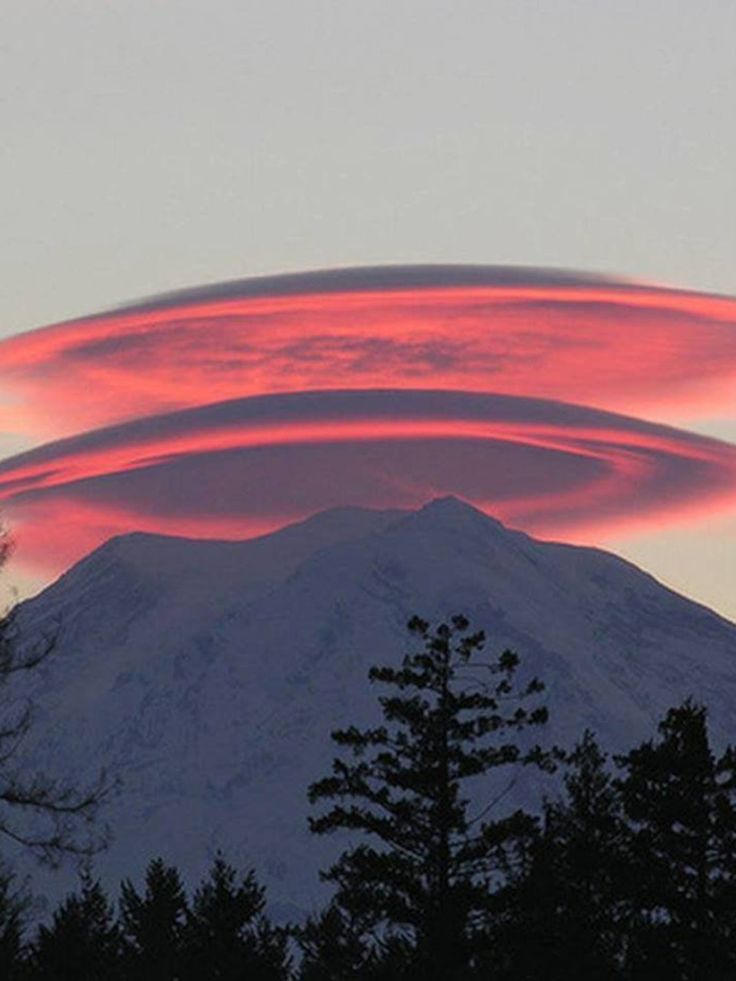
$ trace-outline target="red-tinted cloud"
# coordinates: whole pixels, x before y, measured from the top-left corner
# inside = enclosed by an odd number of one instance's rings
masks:
[[[437,391],[376,391],[312,392],[250,398],[138,420],[45,445],[0,463],[0,506],[17,524],[20,555],[26,565],[56,571],[116,532],[138,529],[208,537],[241,537],[261,533],[318,510],[342,504],[412,508],[435,496],[454,492],[509,522],[540,533],[590,541],[599,529],[662,522],[736,499],[736,447],[662,426],[578,406],[530,398]]]
[[[122,420],[234,398],[278,392],[355,388],[447,389],[560,399],[604,409],[645,415],[664,422],[736,405],[736,299],[550,272],[479,267],[412,267],[336,272],[245,281],[175,294],[115,311],[18,335],[0,343],[3,391],[21,402],[0,417],[0,428],[23,429],[34,437],[51,438]]]
[[[701,414],[736,415],[736,299],[554,271],[485,267],[431,267],[344,270],[232,282],[154,298],[127,307],[19,335],[1,342],[0,430],[55,441],[0,463],[0,511],[14,523],[20,558],[28,565],[55,572],[112,534],[136,529],[229,539],[257,534],[332,505],[414,507],[439,494],[456,493],[503,519],[538,533],[591,541],[616,529],[654,526],[709,508],[735,506],[736,447],[616,413],[644,415],[661,423]]]

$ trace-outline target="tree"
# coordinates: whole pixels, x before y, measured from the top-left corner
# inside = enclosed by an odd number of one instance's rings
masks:
[[[541,825],[517,845],[517,864],[510,870],[509,879],[496,896],[497,920],[492,931],[488,963],[494,967],[494,976],[515,981],[530,981],[542,977],[551,981],[566,981],[571,977],[594,978],[598,981],[613,981],[621,976],[621,966],[625,957],[630,920],[629,896],[634,872],[630,854],[630,835],[623,815],[620,797],[605,757],[590,731],[586,731],[581,741],[568,756],[564,798],[544,803]]]
[[[730,746],[716,759],[709,744],[706,708],[688,701],[669,711],[659,725],[659,739],[646,741],[617,761],[624,771],[619,787],[633,834],[632,857],[638,871],[632,896],[639,915],[629,957],[629,977],[637,979],[678,978],[684,980],[706,978],[710,981],[736,977],[736,750]]]
[[[120,917],[124,942],[124,957],[127,973],[143,981],[173,981],[178,977],[182,962],[183,930],[188,907],[186,897],[179,873],[175,867],[167,865],[159,858],[150,862],[146,871],[144,893],[140,895],[128,879],[121,884]]]
[[[311,803],[334,802],[326,813],[310,819],[311,830],[319,835],[342,830],[363,832],[370,839],[346,850],[322,878],[337,884],[335,903],[372,942],[372,954],[408,943],[414,950],[414,970],[423,977],[450,980],[468,976],[473,936],[487,909],[489,885],[497,865],[499,848],[532,821],[521,812],[494,821],[496,798],[471,818],[469,798],[460,793],[495,769],[532,765],[548,770],[554,767],[553,755],[536,746],[523,751],[509,736],[548,720],[545,707],[524,708],[520,702],[543,691],[543,686],[535,677],[517,692],[513,681],[519,658],[507,649],[492,664],[477,660],[485,642],[484,632],[470,633],[467,618],[459,616],[431,631],[428,623],[415,616],[408,625],[409,632],[423,644],[423,650],[406,655],[400,667],[372,667],[369,680],[390,686],[396,691],[379,699],[386,724],[364,730],[353,727],[332,733],[333,741],[352,754],[352,761],[335,758],[331,775],[308,788]]]
[[[112,909],[99,882],[92,879],[88,872],[82,872],[81,890],[68,896],[54,913],[51,926],[40,925],[32,959],[33,972],[31,976],[43,981],[110,981],[119,976],[120,934],[114,922]]]
[[[297,937],[302,953],[299,975],[300,981],[323,981],[327,979],[339,981],[366,976],[370,953],[360,928],[355,925],[347,913],[336,904],[332,904],[318,916],[309,918],[304,926],[298,930]]]
[[[349,981],[358,977],[363,981],[398,981],[414,977],[415,959],[413,946],[406,939],[396,935],[390,935],[373,944],[367,942],[361,920],[352,917],[336,903],[331,903],[319,916],[308,919],[305,925],[295,932],[302,952],[298,981]]]
[[[250,871],[238,882],[235,869],[218,853],[207,878],[196,891],[186,918],[184,937],[183,977],[195,981],[206,977],[215,981],[281,981],[289,976],[289,960],[286,947],[287,934],[285,930],[272,927],[263,914],[265,903],[265,889],[258,884],[254,872]]]
[[[30,850],[49,864],[57,864],[64,855],[88,856],[105,846],[105,831],[96,829],[93,822],[99,807],[109,789],[104,773],[91,786],[81,787],[72,782],[53,779],[43,774],[29,772],[26,765],[16,765],[17,751],[33,724],[33,706],[24,698],[8,692],[11,681],[24,672],[31,672],[52,654],[56,643],[53,634],[29,649],[23,645],[18,629],[17,607],[0,617],[0,687],[5,687],[6,703],[0,711],[0,835]],[[12,547],[6,533],[0,528],[0,568],[6,562]]]
[[[25,951],[24,934],[31,901],[23,888],[16,885],[15,876],[10,870],[0,867],[0,977],[7,981],[19,981],[24,976]]]

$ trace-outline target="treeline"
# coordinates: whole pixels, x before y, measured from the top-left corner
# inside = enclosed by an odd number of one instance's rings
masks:
[[[115,906],[89,873],[45,924],[27,932],[28,907],[8,876],[0,881],[0,978],[16,979],[168,981],[283,981],[388,981],[392,979],[544,981],[732,981],[736,976],[736,752],[730,747],[718,757],[709,746],[706,710],[689,700],[667,712],[652,738],[611,759],[588,731],[571,751],[535,744],[529,735],[547,722],[543,684],[535,678],[518,682],[518,657],[508,650],[490,662],[483,657],[485,637],[460,616],[434,629],[416,617],[409,626],[420,648],[397,667],[373,667],[369,677],[382,687],[383,724],[370,729],[349,728],[332,734],[339,751],[330,774],[309,787],[314,834],[349,833],[350,845],[322,876],[335,887],[329,906],[300,925],[276,926],[265,915],[265,896],[253,873],[239,874],[218,855],[208,876],[188,898],[177,870],[152,861],[140,889],[124,881]],[[542,801],[536,813],[508,808],[517,775],[524,768],[559,774],[557,796]]]
[[[264,914],[265,894],[252,872],[239,878],[234,868],[218,855],[208,875],[190,898],[186,894],[179,872],[159,859],[150,862],[139,892],[130,880],[123,881],[115,909],[102,886],[88,872],[82,875],[79,889],[62,900],[48,923],[38,926],[31,940],[25,939],[25,922],[33,910],[30,898],[13,891],[13,876],[5,875],[0,881],[0,977],[6,981],[110,981],[204,981],[208,979],[252,979],[256,981],[277,981],[290,977],[287,928],[273,927]]]

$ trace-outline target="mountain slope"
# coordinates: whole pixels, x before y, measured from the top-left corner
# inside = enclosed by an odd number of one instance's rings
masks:
[[[377,691],[365,681],[370,665],[398,660],[406,645],[405,622],[414,611],[432,620],[462,611],[487,632],[491,653],[510,645],[521,654],[523,674],[536,673],[546,682],[550,739],[569,745],[587,725],[598,731],[606,745],[619,749],[650,733],[656,717],[688,694],[709,703],[716,736],[723,740],[736,730],[736,626],[676,594],[624,561],[601,551],[534,541],[452,498],[433,502],[416,512],[374,512],[352,509],[329,512],[259,540],[240,543],[195,542],[144,535],[124,536],[103,546],[22,609],[20,623],[27,642],[58,627],[58,646],[27,690],[39,710],[27,753],[30,765],[55,773],[93,774],[102,766],[123,779],[122,792],[106,809],[116,839],[99,869],[113,884],[159,853],[196,877],[218,846],[240,865],[255,864],[276,909],[288,914],[310,908],[322,894],[316,874],[345,842],[308,838],[305,787],[326,772],[333,754],[328,732],[339,725],[375,720]],[[529,800],[540,793],[528,778],[519,780],[516,799]]]

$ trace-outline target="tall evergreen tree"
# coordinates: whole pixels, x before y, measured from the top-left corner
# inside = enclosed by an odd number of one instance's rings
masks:
[[[495,870],[499,846],[531,820],[519,812],[503,820],[494,820],[493,807],[471,818],[467,788],[494,769],[530,765],[552,769],[552,756],[537,747],[522,751],[512,737],[522,729],[545,723],[548,711],[540,705],[528,710],[520,702],[541,692],[544,686],[535,678],[517,691],[513,681],[519,658],[506,650],[492,664],[478,660],[486,639],[482,632],[470,633],[467,618],[459,616],[431,631],[428,623],[415,616],[407,626],[423,648],[406,656],[401,667],[373,667],[369,679],[390,686],[396,691],[379,699],[386,724],[365,731],[353,727],[333,733],[333,741],[352,754],[353,760],[335,759],[332,774],[309,787],[310,802],[334,802],[326,813],[310,819],[311,831],[321,834],[342,830],[363,832],[370,840],[348,849],[322,877],[337,884],[335,903],[373,938],[375,952],[382,944],[415,948],[415,975],[447,981],[468,976],[475,923],[487,907],[489,882]]]
[[[146,871],[144,892],[140,895],[128,879],[121,884],[120,916],[124,939],[126,972],[141,981],[175,981],[179,976],[182,954],[182,936],[187,908],[186,896],[179,873],[175,867],[167,865],[159,858],[150,862]]]
[[[40,925],[32,957],[32,977],[44,981],[111,981],[122,976],[118,973],[119,965],[120,943],[119,932],[115,924],[111,906],[99,882],[93,880],[88,873],[83,873],[80,891],[68,896],[54,913],[51,926]]]
[[[621,976],[630,922],[630,893],[633,871],[629,846],[629,832],[622,813],[620,797],[602,751],[589,731],[568,757],[564,798],[544,805],[541,826],[518,845],[516,862],[509,870],[509,880],[495,898],[496,922],[492,924],[488,962],[496,976],[511,981],[531,981],[543,977],[549,981],[565,981],[572,977],[594,978],[598,981],[613,981]]]
[[[706,978],[711,981],[736,977],[736,751],[730,747],[717,759],[710,748],[705,708],[689,701],[669,711],[659,726],[659,739],[647,741],[618,760],[624,772],[620,785],[624,806],[633,830],[633,857],[637,870],[633,895],[640,919],[633,937],[629,959],[629,976],[633,979],[675,978],[686,981]]]
[[[272,927],[263,914],[265,903],[265,890],[258,883],[252,870],[238,882],[236,870],[218,853],[207,878],[195,892],[186,920],[182,978],[197,981],[205,977],[217,981],[280,981],[288,977],[289,961],[286,945],[287,935],[285,930]]]

